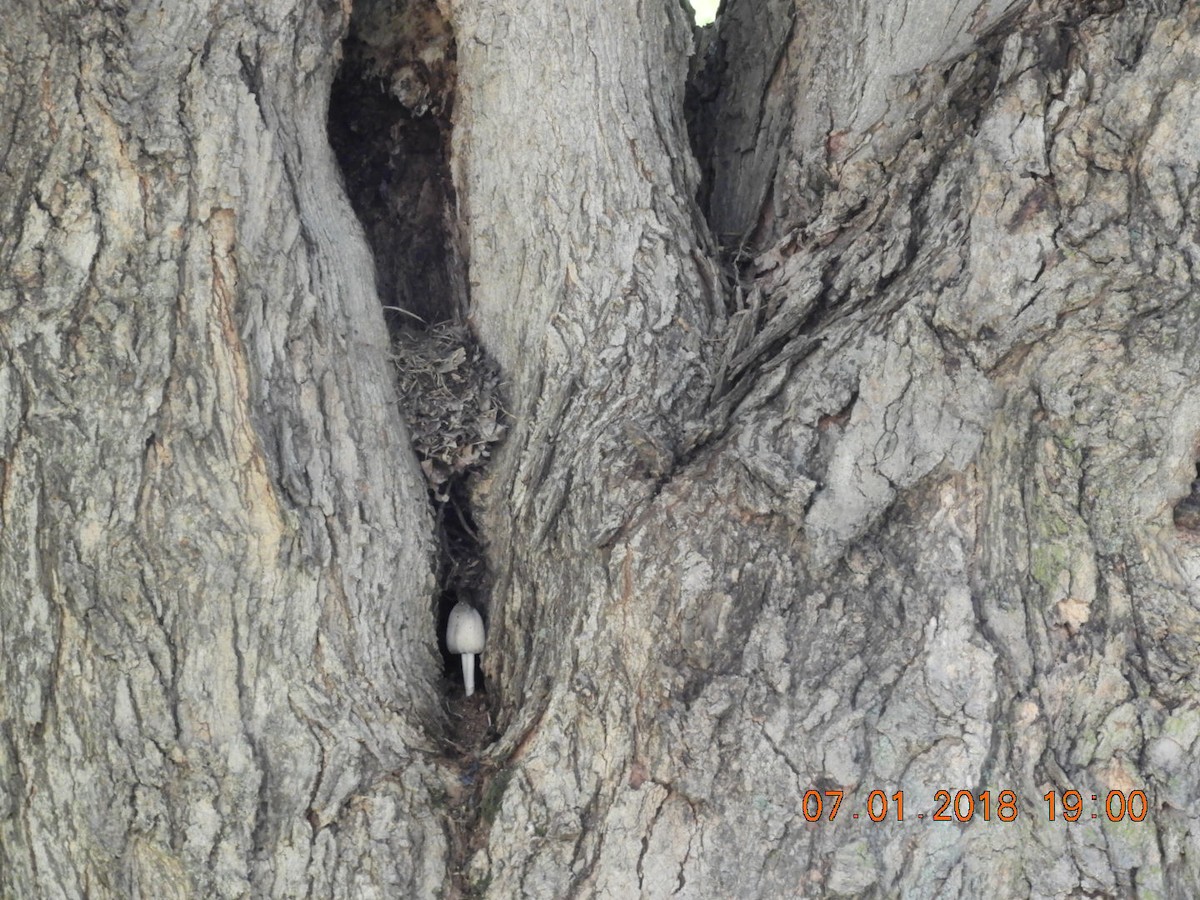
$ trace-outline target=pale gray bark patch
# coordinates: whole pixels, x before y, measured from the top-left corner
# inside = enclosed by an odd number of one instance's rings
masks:
[[[582,609],[541,623],[542,598],[572,595],[601,574],[591,560],[579,571],[563,566],[562,540],[586,554],[609,543],[656,491],[667,461],[688,452],[684,428],[698,418],[712,386],[713,327],[725,315],[717,273],[710,262],[694,199],[698,173],[687,154],[681,102],[690,24],[675,6],[615,10],[606,15],[563,8],[517,12],[501,6],[454,6],[460,65],[454,172],[471,267],[473,322],[507,378],[514,401],[514,427],[479,498],[501,591],[509,597],[490,646],[505,697],[522,698],[517,715],[536,718],[558,648],[572,644]],[[539,552],[554,560],[549,571],[526,561]],[[535,113],[514,115],[531,97],[538,97]]]

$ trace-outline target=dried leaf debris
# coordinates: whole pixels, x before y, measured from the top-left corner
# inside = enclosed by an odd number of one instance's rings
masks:
[[[463,324],[445,323],[422,329],[402,329],[396,334],[395,351],[402,409],[411,429],[414,447],[436,501],[447,501],[450,482],[486,464],[493,445],[502,439],[507,429],[500,391],[500,372]]]

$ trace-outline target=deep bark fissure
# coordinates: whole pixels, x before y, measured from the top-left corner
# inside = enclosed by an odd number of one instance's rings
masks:
[[[449,164],[456,56],[452,31],[431,0],[397,5],[356,3],[343,47],[344,57],[331,89],[329,134],[351,201],[372,250],[377,288],[389,329],[398,376],[401,409],[428,484],[437,551],[429,627],[434,627],[443,667],[442,692],[449,699],[441,757],[455,786],[447,797],[448,876],[453,895],[470,896],[479,891],[466,874],[469,859],[485,843],[488,800],[500,778],[480,757],[498,735],[489,710],[488,681],[481,656],[474,657],[476,696],[465,698],[462,658],[447,648],[446,627],[452,608],[461,600],[477,608],[487,622],[491,579],[471,497],[471,482],[484,473],[493,447],[506,430],[498,369],[467,326],[467,286]]]
[[[482,471],[503,428],[498,373],[464,324],[466,309],[465,269],[458,245],[449,157],[456,56],[452,31],[432,1],[396,5],[356,3],[331,96],[329,134],[350,198],[373,252],[377,289],[386,314],[400,376],[402,407],[429,484],[439,551],[433,615],[448,693],[462,688],[460,657],[447,651],[444,633],[450,610],[463,599],[486,613],[488,580],[482,545],[471,507],[468,480]],[[451,746],[476,745],[489,736],[478,716],[451,716]],[[485,679],[476,659],[476,682],[482,687]]]
[[[453,111],[455,52],[453,34],[431,1],[401,4],[394,10],[382,3],[356,3],[342,48],[342,60],[332,86],[329,119],[330,140],[345,179],[347,191],[374,254],[377,286],[391,330],[458,319],[466,311],[462,265],[453,231],[453,192],[448,165],[450,118]]]
[[[718,36],[716,23],[697,27],[693,31],[695,51],[690,61],[684,103],[690,149],[699,166],[700,178],[696,199],[701,211],[708,217],[714,175],[711,156],[707,151],[711,138],[712,121],[707,108],[718,97],[723,73],[726,65],[724,40]]]

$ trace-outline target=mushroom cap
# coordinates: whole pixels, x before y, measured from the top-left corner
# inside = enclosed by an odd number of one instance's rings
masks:
[[[463,601],[459,601],[451,611],[446,628],[446,642],[448,651],[455,654],[473,653],[481,653],[485,643],[485,630],[481,615],[475,608]]]

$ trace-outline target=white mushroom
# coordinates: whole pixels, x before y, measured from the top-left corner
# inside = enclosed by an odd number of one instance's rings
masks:
[[[470,697],[474,693],[475,655],[483,651],[485,640],[485,633],[483,621],[479,612],[466,602],[459,601],[451,611],[446,628],[446,642],[449,652],[461,655],[466,696]]]

